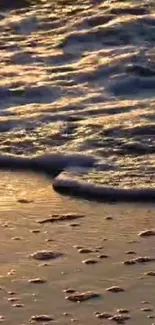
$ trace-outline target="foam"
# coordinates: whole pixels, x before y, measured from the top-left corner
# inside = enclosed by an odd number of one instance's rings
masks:
[[[90,183],[75,180],[59,178],[58,179],[56,178],[53,183],[53,188],[58,192],[65,195],[69,195],[74,197],[78,197],[84,199],[93,201],[106,202],[155,202],[155,189],[151,188],[139,188],[141,189],[135,188],[123,188],[107,187]]]

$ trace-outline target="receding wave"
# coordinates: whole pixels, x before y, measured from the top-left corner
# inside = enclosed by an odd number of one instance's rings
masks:
[[[77,197],[88,200],[102,202],[155,202],[155,189],[151,188],[133,188],[131,189],[123,188],[107,187],[99,185],[87,183],[85,182],[68,179],[59,179],[59,178],[54,180],[53,185],[54,189],[58,192],[62,194],[67,195],[74,197]]]

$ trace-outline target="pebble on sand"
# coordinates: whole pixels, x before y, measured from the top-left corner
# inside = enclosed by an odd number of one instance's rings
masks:
[[[155,257],[146,256],[142,257],[141,256],[136,258],[135,257],[134,261],[139,263],[143,263],[155,261]]]
[[[12,298],[8,298],[9,303],[10,302],[14,302],[19,300],[19,298],[15,297],[10,297]]]
[[[102,254],[98,255],[98,258],[103,259],[105,259],[109,257],[109,256],[105,254]]]
[[[149,271],[144,274],[150,276],[155,276],[155,271]]]
[[[99,295],[101,294],[90,291],[86,291],[88,292],[79,293],[81,292],[76,292],[71,294],[67,296],[66,295],[66,299],[71,301],[74,302],[82,302],[93,298],[97,298],[101,296]]]
[[[78,248],[78,252],[82,254],[91,253],[95,251],[93,249],[85,248],[80,248],[79,250]]]
[[[35,316],[31,316],[30,321],[30,322],[33,321],[41,322],[54,320],[53,316],[49,315],[33,315]]]
[[[119,308],[121,309],[117,309],[117,312],[120,314],[124,314],[129,313],[129,310],[128,310],[124,308]]]
[[[154,311],[153,310],[153,309],[149,307],[144,307],[146,308],[141,308],[141,311],[148,312]]]
[[[64,289],[63,292],[71,294],[76,292],[76,290],[72,288],[66,288],[68,289]]]
[[[99,263],[98,262],[96,259],[90,259],[92,258],[84,260],[83,259],[82,263],[87,264],[87,265]]]
[[[130,319],[132,317],[128,315],[124,315],[118,314],[113,316],[109,319],[112,320],[120,324],[123,324],[125,321]]]
[[[136,261],[133,259],[129,260],[127,260],[122,263],[125,265],[132,265],[136,264]]]
[[[133,259],[124,261],[123,264],[128,265],[132,265],[138,263],[144,263],[151,262],[155,261],[155,257],[143,256],[145,257],[140,256],[138,257],[137,257]]]
[[[134,251],[126,251],[125,254],[133,255],[137,253]]]
[[[19,304],[14,304],[11,306],[15,307],[20,308],[24,307],[24,304],[21,304],[17,303]]]
[[[29,256],[37,260],[46,260],[55,259],[63,255],[63,254],[59,252],[47,251],[38,251],[33,253]]]
[[[138,235],[142,237],[153,236],[155,236],[155,230],[153,229],[149,230],[141,231]]]
[[[113,286],[106,289],[106,291],[109,291],[115,293],[123,292],[126,291],[122,288],[117,286]]]
[[[99,313],[96,313],[96,317],[100,319],[108,319],[112,317],[113,317],[113,315],[106,312],[101,313],[97,312]]]
[[[24,199],[18,199],[17,202],[27,204],[28,203],[32,203],[33,201],[32,200]]]
[[[74,220],[80,218],[84,218],[84,215],[82,215],[67,213],[69,214],[59,214],[61,215],[57,214],[59,215],[55,214],[53,215],[48,218],[44,219],[38,221],[38,223],[42,224],[50,222],[51,223],[63,221],[69,221]]]
[[[40,278],[35,278],[33,279],[29,279],[28,282],[31,283],[38,284],[42,284],[47,282],[47,280]]]

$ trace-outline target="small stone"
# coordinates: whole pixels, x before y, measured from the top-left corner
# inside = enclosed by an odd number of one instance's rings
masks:
[[[121,308],[116,311],[120,314],[124,313],[122,314],[126,313],[129,313],[129,310],[122,308]]]
[[[68,226],[73,227],[80,227],[80,224],[78,223],[72,223]]]
[[[132,259],[131,260],[127,260],[122,263],[125,265],[132,265],[136,264],[136,261]]]
[[[97,246],[96,249],[99,250],[103,249],[105,247],[101,246]]]
[[[16,200],[20,203],[32,203],[33,201],[32,200],[22,199],[20,199]]]
[[[142,237],[153,236],[155,236],[155,230],[153,229],[151,230],[146,230],[139,233],[138,235]]]
[[[109,216],[105,217],[106,220],[113,220],[113,218]]]
[[[63,292],[71,294],[76,292],[76,290],[72,288],[66,288],[68,289],[64,289]]]
[[[155,276],[155,271],[149,271],[144,274],[150,276]]]
[[[148,312],[154,311],[153,310],[153,309],[149,307],[145,307],[147,308],[141,308],[141,311]]]
[[[104,312],[102,313],[97,313],[96,316],[97,318],[102,319],[108,319],[112,317],[112,315],[108,313]]]
[[[123,292],[126,291],[122,288],[117,286],[113,286],[108,288],[105,290],[115,293]]]
[[[39,322],[48,321],[54,320],[53,316],[47,315],[34,315],[36,316],[31,316],[30,321],[35,321]]]
[[[87,265],[94,264],[98,263],[98,261],[94,259],[85,259],[87,260],[83,260],[82,263],[87,264]]]
[[[71,213],[67,214],[57,215],[52,215],[51,217],[41,220],[38,221],[38,223],[42,224],[50,222],[51,223],[63,221],[68,221],[80,218],[84,218],[84,215],[72,214],[73,213],[69,214]]]
[[[105,254],[102,254],[98,255],[98,258],[103,259],[105,259],[109,257],[109,256]]]
[[[147,318],[150,319],[154,319],[155,317],[155,315],[148,315]]]
[[[55,259],[63,255],[62,253],[50,251],[39,251],[37,252],[36,252],[30,255],[30,257],[31,257],[37,260],[44,260]]]
[[[79,250],[80,249],[84,249],[83,246],[79,245],[74,245],[73,248],[75,248]]]
[[[145,256],[143,257],[138,257],[134,259],[135,262],[142,263],[150,262],[155,261],[155,258],[153,257]]]
[[[71,294],[67,296],[66,295],[66,299],[71,301],[74,302],[82,302],[93,298],[97,298],[101,295],[100,294],[92,292],[93,291],[86,291],[88,292],[79,293],[81,292],[76,292]]]
[[[8,294],[11,295],[15,295],[16,293],[17,292],[9,291],[8,290]]]
[[[20,308],[24,307],[24,304],[14,304],[11,306],[15,307]]]
[[[119,315],[115,315],[110,318],[110,320],[112,320],[120,324],[124,323],[124,321],[128,320],[132,317],[128,315],[124,315],[118,314]]]
[[[83,254],[90,253],[94,252],[94,250],[87,248],[80,248],[82,249],[78,249],[78,252]]]
[[[47,282],[47,280],[40,278],[35,278],[33,279],[29,279],[28,282],[31,283],[38,284],[42,284]]]
[[[12,298],[8,298],[9,303],[10,302],[14,302],[19,300],[19,298],[15,297],[10,297]]]
[[[15,240],[22,240],[24,238],[20,237],[13,237],[10,239]]]
[[[69,316],[71,315],[67,312],[64,312],[63,315],[65,316]]]
[[[137,253],[134,251],[126,251],[125,254],[133,255]]]
[[[31,232],[36,234],[40,233],[40,230],[38,229],[34,229],[32,230],[31,231]]]
[[[141,304],[149,304],[149,302],[147,301],[141,301]]]
[[[8,272],[7,271],[7,275],[15,275],[16,271],[13,269]]]

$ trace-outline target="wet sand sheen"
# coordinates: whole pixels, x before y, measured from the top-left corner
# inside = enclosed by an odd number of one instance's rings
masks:
[[[104,317],[104,324],[124,322],[128,324],[152,324],[154,312],[154,279],[152,275],[155,270],[155,236],[138,236],[142,231],[154,229],[154,206],[148,205],[117,204],[113,205],[92,203],[80,200],[74,200],[62,196],[53,191],[51,183],[46,179],[29,174],[19,173],[1,173],[0,195],[1,199],[0,215],[1,243],[0,247],[1,275],[0,283],[1,311],[2,321],[6,324],[26,324],[30,321],[43,323],[48,322],[56,322],[60,324],[66,324],[73,322],[80,324],[99,324]],[[42,223],[38,221],[48,219],[55,215],[69,214],[84,216],[78,219],[78,227],[71,227],[72,220],[60,218],[59,222],[48,222]],[[43,252],[47,256],[53,258],[41,259],[32,258],[36,252]],[[123,263],[128,259],[141,261],[132,265]],[[88,260],[98,263],[82,263]],[[81,304],[74,301],[78,299],[82,299]],[[135,256],[128,254],[126,252],[134,252]],[[128,310],[128,314],[124,314],[122,310]],[[146,306],[142,302],[149,302]]]

